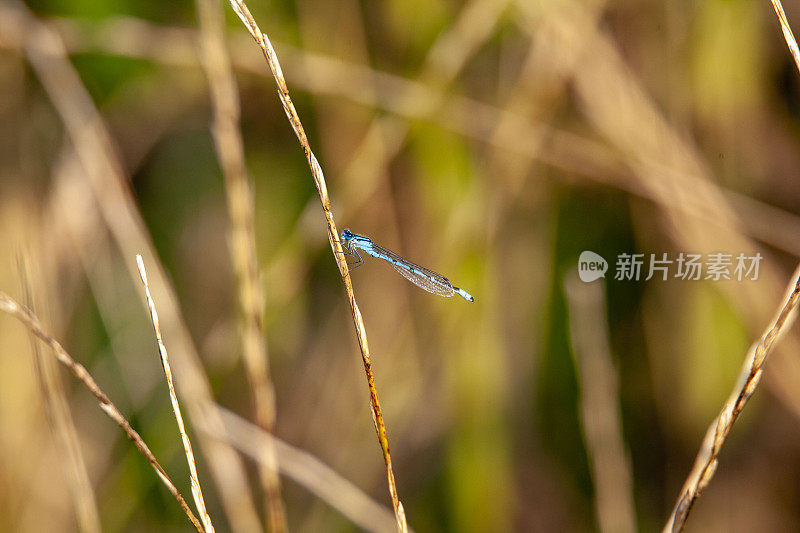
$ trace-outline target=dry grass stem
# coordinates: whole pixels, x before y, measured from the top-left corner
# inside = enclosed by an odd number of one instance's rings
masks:
[[[141,255],[137,255],[136,259],[139,272],[144,289],[151,320],[156,338],[159,353],[168,388],[173,411],[177,424],[184,448],[190,472],[190,481],[192,493],[206,533],[214,533],[214,528],[206,508],[197,472],[194,456],[190,440],[186,431],[175,389],[167,351],[162,338],[157,311],[151,295],[147,279],[146,270]]]
[[[93,192],[94,200],[123,257],[133,257],[142,250],[154,261],[150,274],[161,307],[164,330],[170,337],[174,352],[174,363],[183,376],[179,384],[191,421],[203,415],[203,409],[213,403],[210,385],[199,360],[196,348],[184,323],[175,293],[163,268],[155,259],[157,255],[140,213],[134,201],[108,131],[92,99],[69,60],[63,42],[55,31],[37,19],[21,2],[0,3],[0,27],[5,38],[20,41],[28,60],[65,125],[67,133]],[[248,484],[242,459],[232,448],[216,440],[201,438],[199,442],[205,454],[228,520],[235,531],[259,531],[261,526]],[[131,261],[125,262],[133,282],[138,283],[138,271]]]
[[[592,470],[595,489],[595,504],[600,531],[605,533],[620,532],[633,532],[637,530],[633,499],[633,479],[629,455],[624,442],[620,417],[618,376],[612,360],[608,337],[605,310],[604,286],[601,282],[585,283],[579,280],[576,271],[572,271],[565,281],[565,291],[567,296],[573,358],[579,383],[581,420],[586,448]]]
[[[800,50],[794,36],[789,24],[781,3],[780,0],[770,0],[777,16],[785,39],[788,47],[797,67],[800,73]]]
[[[271,43],[266,35],[259,28],[255,20],[242,0],[231,0],[232,7],[264,53],[278,87],[278,94],[288,118],[306,156],[320,199],[328,227],[328,238],[345,286],[361,352],[369,389],[373,418],[384,460],[391,499],[393,505],[398,531],[408,531],[404,510],[397,493],[386,430],[374,382],[365,326],[355,298],[344,253],[339,240],[324,176],[321,167],[312,151],[299,117],[291,100],[281,68]]]
[[[84,384],[100,403],[100,408],[121,427],[128,437],[147,459],[171,494],[177,499],[180,505],[198,532],[203,533],[203,528],[172,481],[156,459],[143,439],[133,428],[94,380],[83,365],[75,361],[64,349],[59,342],[44,331],[38,318],[28,309],[21,305],[0,290],[0,310],[13,316],[26,326],[30,332],[50,346],[59,362],[68,368],[76,378]]]
[[[354,485],[316,457],[281,440],[235,414],[221,407],[215,406],[224,425],[204,424],[198,428],[214,437],[225,441],[257,461],[263,461],[264,458],[260,451],[264,446],[272,446],[276,451],[280,472],[302,486],[341,513],[359,527],[367,531],[384,532],[396,530],[396,523],[392,510],[376,502]]]
[[[665,533],[682,531],[695,502],[710,481],[716,471],[720,451],[734,423],[754,392],[762,376],[763,365],[776,340],[791,324],[795,318],[798,301],[800,297],[800,266],[795,271],[792,282],[788,287],[783,306],[772,323],[759,340],[752,345],[745,360],[737,383],[719,414],[709,426],[691,472],[686,480],[670,517],[664,529]]]
[[[237,88],[225,43],[224,14],[217,0],[196,0],[198,13],[202,62],[209,84],[213,115],[212,131],[218,157],[225,180],[226,197],[231,226],[228,240],[229,250],[238,288],[243,358],[256,420],[259,426],[274,434],[276,417],[275,393],[270,374],[263,315],[264,297],[257,257],[254,223],[254,201],[250,181],[247,176],[243,142],[239,128],[240,107]],[[261,485],[264,492],[268,530],[273,533],[281,533],[287,529],[286,514],[281,495],[280,481],[277,473],[274,451],[268,443],[262,450],[265,460],[258,463]]]

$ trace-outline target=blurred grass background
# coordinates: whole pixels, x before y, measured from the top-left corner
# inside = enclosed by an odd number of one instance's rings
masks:
[[[599,315],[606,314],[624,443],[629,452],[636,523],[643,532],[660,528],[671,509],[706,429],[731,389],[748,346],[771,320],[800,251],[800,106],[798,76],[769,3],[725,0],[693,2],[443,0],[364,2],[350,0],[254,2],[247,4],[276,47],[294,100],[326,176],[338,223],[445,275],[477,297],[474,305],[424,294],[379,262],[369,261],[352,275],[369,336],[401,501],[415,531],[588,531],[597,529],[595,480],[581,425],[580,388],[565,285],[582,250],[596,251],[612,263],[619,253],[761,253],[764,257],[757,282],[617,281],[608,276]],[[73,65],[106,122],[135,200],[180,301],[183,316],[202,359],[216,402],[253,419],[238,336],[234,278],[226,243],[228,224],[224,184],[214,148],[207,83],[196,56],[196,8],[191,2],[35,0],[26,5],[63,37]],[[38,312],[54,335],[83,363],[143,436],[186,497],[190,494],[186,471],[139,286],[127,272],[134,259],[120,253],[85,184],[67,182],[58,170],[74,149],[50,96],[21,52],[30,27],[4,16],[0,31],[0,290],[22,296],[17,256],[30,259]],[[226,4],[228,43],[240,91],[247,170],[254,184],[256,247],[264,275],[266,336],[277,401],[276,436],[315,455],[381,503],[389,503],[355,338],[308,166],[288,125],[263,58]],[[719,471],[688,522],[691,531],[788,531],[800,524],[800,395],[797,333],[790,331],[768,364],[764,383],[723,449]],[[26,333],[4,316],[0,320],[0,529],[7,531],[72,531],[77,525],[57,445],[48,424]],[[60,372],[105,531],[187,530],[186,519],[137,452],[71,377]],[[303,487],[284,478],[283,494],[292,531],[349,531],[357,528]],[[204,457],[198,453],[208,508],[218,530],[229,529]],[[790,23],[800,17],[798,2],[785,3]]]

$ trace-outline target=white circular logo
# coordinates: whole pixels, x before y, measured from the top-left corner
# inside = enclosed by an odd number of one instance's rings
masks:
[[[578,263],[578,272],[580,279],[584,282],[592,282],[602,277],[604,278],[608,268],[608,262],[601,256],[591,251],[583,251],[580,255]]]

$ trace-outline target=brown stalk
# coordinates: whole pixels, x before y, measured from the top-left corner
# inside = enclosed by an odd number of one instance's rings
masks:
[[[190,440],[186,431],[175,389],[167,351],[162,338],[157,311],[151,295],[144,264],[141,255],[137,255],[136,258],[140,276],[144,287],[148,308],[156,339],[162,366],[168,386],[170,399],[190,471],[190,482],[192,493],[206,533],[214,533],[214,528],[206,508],[196,467],[193,451]]]
[[[718,415],[708,428],[692,469],[684,484],[683,488],[664,529],[664,533],[677,532],[682,531],[694,504],[708,484],[716,471],[720,451],[734,423],[754,392],[760,381],[764,363],[776,340],[793,322],[800,294],[800,267],[797,267],[787,291],[783,305],[772,323],[757,342],[752,345],[744,362],[738,382]]]
[[[403,507],[398,497],[392,466],[387,434],[375,386],[366,332],[362,316],[356,302],[343,249],[339,240],[324,176],[321,167],[312,151],[299,117],[291,100],[279,62],[271,43],[266,35],[260,29],[243,0],[231,0],[231,5],[264,54],[278,87],[278,94],[291,125],[306,156],[320,199],[328,227],[328,236],[335,260],[341,273],[351,310],[367,379],[373,418],[384,460],[391,499],[393,505],[398,531],[407,531],[407,524]]]
[[[201,61],[208,80],[213,113],[212,131],[216,149],[225,181],[227,204],[231,224],[228,245],[238,288],[242,353],[256,420],[259,426],[268,432],[274,433],[276,416],[275,393],[270,374],[263,315],[264,297],[258,265],[254,224],[254,202],[251,183],[247,176],[243,142],[239,128],[240,108],[237,88],[228,52],[225,45],[224,20],[223,12],[217,0],[196,0],[200,35]],[[274,448],[267,442],[262,451],[265,460],[258,463],[261,485],[264,492],[268,530],[274,533],[281,533],[287,530],[286,514],[282,499]]]
[[[84,366],[74,360],[65,350],[60,343],[44,331],[39,320],[31,311],[0,291],[0,311],[5,312],[18,319],[34,335],[50,346],[59,362],[68,368],[72,373],[96,398],[99,402],[102,410],[121,427],[128,437],[146,458],[169,491],[176,499],[198,532],[204,533],[203,528],[170,478],[158,462],[145,442],[96,383]]]
[[[770,0],[778,18],[782,31],[788,47],[798,69],[800,72],[800,50],[791,29],[781,3],[780,0]]]

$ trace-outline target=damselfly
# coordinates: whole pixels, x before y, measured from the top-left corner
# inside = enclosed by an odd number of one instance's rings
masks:
[[[341,234],[341,240],[347,253],[355,257],[357,261],[354,267],[363,263],[363,259],[359,252],[360,249],[373,257],[387,261],[394,269],[411,282],[423,289],[431,293],[447,297],[457,294],[470,302],[474,302],[474,297],[462,289],[454,286],[447,278],[439,274],[405,259],[397,254],[376,244],[368,237],[353,233],[346,228]]]

